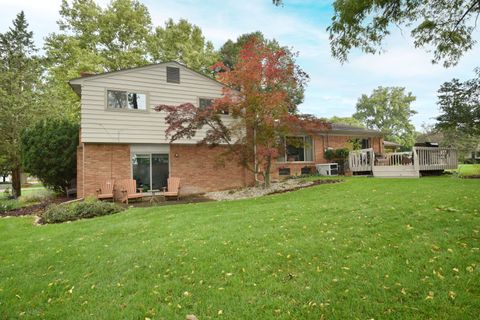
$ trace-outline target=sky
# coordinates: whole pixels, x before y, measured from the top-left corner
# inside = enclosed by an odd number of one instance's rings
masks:
[[[245,0],[241,1],[221,0],[140,0],[148,7],[154,25],[163,25],[168,18],[178,19],[184,18],[201,28],[206,39],[212,41],[217,50],[228,39],[235,40],[239,35],[259,30],[269,39],[275,38],[282,45],[290,47],[299,52],[298,63],[311,77],[305,92],[305,101],[300,107],[301,112],[314,114],[321,117],[350,116],[354,113],[357,100],[363,94],[370,94],[377,86],[401,86],[417,97],[411,108],[419,112],[411,119],[419,131],[422,124],[432,124],[439,111],[436,102],[437,91],[441,84],[454,78],[465,80],[474,77],[473,68],[480,66],[480,49],[479,45],[465,55],[457,66],[448,69],[430,63],[432,55],[424,50],[415,48],[408,30],[394,29],[384,44],[384,52],[379,55],[368,55],[356,50],[352,52],[347,63],[341,64],[331,56],[327,31],[333,12],[331,1],[321,0],[285,0],[282,7],[273,6],[271,0]],[[43,38],[50,33],[58,31],[56,22],[59,18],[59,11],[61,0],[0,0],[0,32],[5,32],[18,12],[24,10],[38,47],[43,47]],[[98,0],[99,5],[105,6],[109,1]],[[480,39],[480,30],[477,30],[473,38]]]

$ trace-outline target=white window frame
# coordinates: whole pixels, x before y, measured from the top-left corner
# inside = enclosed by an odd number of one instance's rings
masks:
[[[104,99],[104,101],[105,111],[122,112],[146,113],[150,112],[149,111],[149,95],[147,92],[135,90],[126,89],[112,88],[105,88]],[[119,108],[112,108],[108,106],[108,91],[119,91],[126,92],[127,96],[127,100],[128,98],[128,94],[131,93],[141,94],[145,95],[145,105],[146,103],[145,109],[141,109]]]

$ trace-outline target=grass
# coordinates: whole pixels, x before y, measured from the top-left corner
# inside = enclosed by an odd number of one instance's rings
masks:
[[[40,186],[40,187],[37,186],[32,188],[22,188],[22,195],[17,199],[8,199],[6,192],[0,192],[0,212],[4,211],[9,210],[15,209],[35,204],[47,199],[55,196],[54,192]]]
[[[480,175],[480,164],[461,164],[460,166],[459,164],[458,172],[460,176],[465,176]]]
[[[0,318],[151,319],[185,319],[186,314],[195,314],[200,319],[476,319],[480,308],[480,180],[445,177],[429,177],[420,179],[394,179],[352,178],[341,184],[322,185],[294,192],[247,200],[131,209],[121,214],[57,225],[34,226],[32,217],[0,219]]]

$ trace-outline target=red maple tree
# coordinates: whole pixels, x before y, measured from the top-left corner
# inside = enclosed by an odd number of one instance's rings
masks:
[[[269,186],[272,164],[284,147],[281,138],[289,133],[317,128],[326,124],[309,116],[300,116],[296,114],[296,107],[288,90],[296,86],[303,86],[308,81],[308,77],[286,54],[283,50],[273,50],[254,38],[243,47],[239,54],[238,61],[234,68],[230,69],[220,62],[210,68],[217,71],[217,80],[225,85],[222,97],[214,100],[211,105],[203,109],[187,103],[176,106],[158,105],[155,110],[167,112],[166,120],[167,124],[166,135],[172,142],[181,139],[192,139],[200,128],[207,129],[204,138],[199,142],[214,147],[220,145],[226,146],[226,152],[221,156],[233,156],[243,166],[254,173],[256,182]]]

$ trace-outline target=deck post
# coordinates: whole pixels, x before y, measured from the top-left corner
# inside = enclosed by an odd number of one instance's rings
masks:
[[[419,155],[416,147],[413,147],[412,150],[413,154],[413,158],[414,170],[417,172],[419,172]]]

